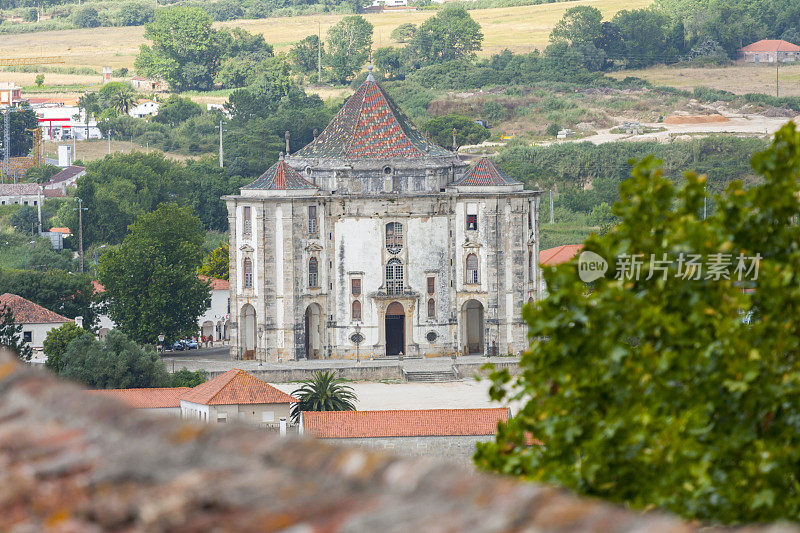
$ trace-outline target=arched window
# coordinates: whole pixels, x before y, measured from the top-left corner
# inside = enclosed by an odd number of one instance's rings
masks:
[[[351,311],[351,319],[354,321],[361,321],[361,305],[360,301],[356,300],[352,302]]]
[[[245,258],[243,264],[243,284],[244,288],[253,288],[253,271],[252,262],[250,258]]]
[[[430,318],[435,318],[436,314],[435,304],[435,300],[432,298],[430,298],[427,303],[427,317]]]
[[[467,284],[479,284],[479,264],[477,256],[474,254],[469,254],[466,259],[466,270]]]
[[[386,225],[386,231],[385,235],[386,239],[386,248],[390,253],[395,254],[401,251],[403,246],[403,225],[397,222],[391,222]]]
[[[313,257],[309,259],[308,266],[308,286],[312,288],[318,287],[318,262],[316,258]]]
[[[386,267],[386,280],[387,294],[391,295],[402,294],[404,286],[403,273],[403,266],[400,260],[394,257],[393,259],[389,260]]]
[[[533,250],[529,250],[528,257],[528,275],[529,281],[533,282],[534,276]]]

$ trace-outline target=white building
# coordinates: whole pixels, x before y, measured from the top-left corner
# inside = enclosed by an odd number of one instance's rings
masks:
[[[17,107],[24,101],[21,94],[22,88],[14,83],[12,82],[0,82],[0,107]]]
[[[75,187],[78,179],[86,174],[86,170],[85,167],[74,165],[68,165],[59,172],[50,178],[43,186],[45,190],[59,190],[66,194],[66,188]]]
[[[208,282],[211,288],[211,301],[207,310],[198,320],[200,334],[215,341],[225,340],[229,340],[230,314],[230,297],[229,282],[225,280],[199,276],[201,280]]]
[[[14,184],[0,184],[0,205],[10,205],[15,204],[33,206],[40,206],[45,197],[42,187],[34,183],[18,183]]]
[[[139,100],[137,104],[128,111],[128,113],[131,117],[138,118],[142,118],[157,115],[160,105],[159,103],[152,100]]]
[[[528,346],[527,329],[519,313],[523,304],[538,297],[538,209],[540,192],[527,190],[485,158],[470,167],[454,152],[434,145],[420,133],[370,75],[313,143],[282,159],[237,195],[226,197],[230,226],[231,354],[237,358],[283,361],[305,358],[341,358],[516,353]]]
[[[15,323],[23,326],[22,331],[23,341],[32,348],[37,359],[41,358],[43,343],[49,331],[73,320],[60,315],[15,294],[5,293],[0,296],[0,311],[4,312],[6,308],[10,308],[13,314]]]
[[[291,403],[297,403],[297,399],[256,378],[250,374],[240,369],[232,369],[196,387],[181,396],[180,403],[182,418],[198,420],[208,423],[225,423],[237,421],[265,427],[279,427],[283,418],[284,424],[289,420]]]

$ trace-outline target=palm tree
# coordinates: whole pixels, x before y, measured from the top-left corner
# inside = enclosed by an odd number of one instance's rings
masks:
[[[302,386],[293,391],[292,395],[300,401],[292,406],[291,419],[293,423],[298,423],[301,411],[356,411],[354,403],[357,399],[352,387],[342,384],[343,380],[335,377],[334,372],[328,372],[316,371],[312,379],[301,382]]]

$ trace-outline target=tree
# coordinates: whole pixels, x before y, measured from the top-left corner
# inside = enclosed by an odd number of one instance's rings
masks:
[[[305,74],[313,73],[317,72],[318,67],[319,49],[319,37],[316,35],[310,35],[291,47],[289,54],[289,59],[294,71]]]
[[[229,97],[228,106],[236,116],[245,119],[255,117],[265,117],[277,111],[279,107],[292,108],[301,108],[309,105],[312,101],[321,103],[318,98],[309,98],[306,94],[292,79],[290,75],[291,71],[288,62],[282,57],[275,57],[262,62],[262,69],[255,81],[245,89],[235,90]]]
[[[426,20],[420,25],[406,48],[409,59],[423,65],[448,61],[473,58],[476,51],[481,50],[483,38],[480,25],[472,19],[464,7],[449,5],[441,9],[437,15]]]
[[[31,269],[44,262],[42,257],[35,251],[39,246],[50,253],[55,254],[47,240],[43,239],[31,246],[28,270],[0,269],[0,294],[8,292],[21,296],[56,313],[71,318],[82,316],[85,328],[91,329],[97,321],[97,308],[90,276],[86,274],[71,273],[64,269],[55,268],[63,265],[55,264],[51,261],[46,263],[49,267],[38,272]],[[69,252],[65,251],[60,255],[70,266],[74,265]]]
[[[336,377],[333,371],[318,371],[313,374],[312,379],[301,382],[302,386],[294,390],[292,396],[300,401],[292,406],[291,419],[293,423],[298,423],[302,411],[352,411],[356,410],[355,406],[356,396],[351,386],[341,384],[345,381]]]
[[[206,309],[210,301],[209,286],[196,277],[203,257],[202,247],[204,238],[202,224],[189,207],[180,207],[176,204],[162,204],[154,212],[141,215],[130,227],[130,231],[119,247],[106,253],[98,267],[99,280],[105,287],[104,298],[108,305],[110,317],[121,331],[137,342],[144,344],[155,344],[159,334],[164,334],[168,342],[180,337],[193,334],[197,327],[197,319]]]
[[[381,47],[374,52],[372,60],[374,65],[385,78],[392,79],[399,79],[403,77],[404,70],[403,59],[403,50],[393,47]]]
[[[91,28],[100,26],[100,19],[97,10],[93,7],[89,6],[85,6],[79,8],[73,12],[72,21],[75,26],[79,28]]]
[[[459,146],[477,144],[487,139],[491,136],[489,130],[478,124],[473,120],[464,116],[454,115],[446,115],[429,120],[421,126],[421,130],[429,136],[435,142],[442,147],[452,148],[453,142],[453,130],[456,129],[456,141]]]
[[[166,81],[176,90],[181,91],[189,89],[207,89],[211,87],[222,55],[217,34],[212,28],[212,19],[202,8],[195,6],[178,6],[156,10],[153,21],[145,26],[145,38],[152,41],[152,46],[141,45],[140,53],[135,62],[135,69],[142,75],[160,78]]]
[[[36,210],[32,206],[20,206],[15,213],[11,216],[10,221],[15,230],[26,235],[34,235],[38,228],[38,215]]]
[[[25,107],[20,111],[11,113],[10,120],[10,156],[13,157],[27,156],[30,152],[33,144],[33,131],[39,127],[38,119],[35,112],[29,107]],[[4,155],[5,146],[0,152]]]
[[[585,43],[595,44],[601,37],[603,33],[602,26],[602,14],[599,9],[591,6],[582,5],[570,8],[564,14],[562,18],[553,28],[550,35],[550,41],[554,43],[565,40],[568,44]]]
[[[327,45],[328,51],[325,57],[325,61],[329,69],[331,79],[337,83],[346,84],[367,61],[372,44],[373,25],[361,16],[346,16],[338,23],[329,29],[327,35]]]
[[[513,379],[506,370],[492,372],[492,399],[514,398],[525,403],[513,420],[499,426],[495,442],[479,444],[475,462],[481,467],[564,486],[577,492],[622,502],[634,507],[658,507],[704,521],[735,523],[793,519],[800,504],[795,475],[800,439],[797,397],[800,392],[800,285],[797,281],[799,218],[800,134],[791,123],[777,132],[771,148],[752,157],[752,168],[764,180],[750,188],[735,180],[716,199],[718,209],[702,219],[706,178],[689,172],[680,188],[664,177],[659,163],[650,156],[641,161],[621,188],[621,198],[612,211],[621,220],[608,234],[588,238],[584,248],[608,262],[608,271],[586,286],[574,262],[544,270],[549,297],[522,310],[533,343],[520,362],[522,373]],[[624,275],[626,260],[643,257],[641,275]],[[693,268],[684,254],[700,254]],[[530,446],[531,437],[545,445]],[[599,269],[603,262],[590,258]]]
[[[12,311],[9,307],[5,307],[0,312],[0,347],[4,347],[9,349],[15,353],[21,360],[29,361],[32,356],[32,350],[30,346],[24,342],[22,334],[22,325],[14,323],[14,316]]]
[[[163,124],[169,124],[176,125],[187,120],[192,117],[202,114],[202,107],[188,98],[183,98],[177,95],[173,94],[159,107],[158,114],[152,117],[153,121]]]
[[[45,183],[56,174],[62,170],[61,168],[50,164],[43,164],[38,166],[32,167],[26,171],[25,176],[26,181],[38,183]]]
[[[200,269],[199,274],[212,278],[229,280],[229,247],[228,243],[224,243],[213,250],[206,256]]]
[[[398,43],[407,43],[411,41],[415,34],[417,29],[416,24],[408,23],[401,24],[391,32],[390,37],[393,40]]]
[[[234,0],[220,0],[208,3],[205,9],[213,18],[216,21],[226,21],[241,18],[244,14],[241,3]]]
[[[624,10],[617,13],[612,21],[619,31],[625,50],[625,56],[628,68],[639,68],[655,63],[664,59],[666,48],[665,28],[667,24],[667,17],[659,12],[649,9],[638,9],[636,10]]]
[[[52,370],[59,375],[64,369],[64,356],[71,341],[83,335],[92,336],[89,332],[82,328],[77,326],[74,322],[66,322],[62,326],[50,330],[47,334],[43,344],[43,351],[47,358],[44,366]]]
[[[36,75],[35,79],[35,83],[37,87],[42,87],[45,78],[44,74],[40,73]]]
[[[99,105],[103,108],[110,108],[121,114],[127,114],[130,109],[136,100],[137,96],[136,91],[128,84],[121,82],[109,82],[102,87],[98,93]]]
[[[80,335],[69,343],[63,357],[63,364],[60,375],[66,378],[75,380],[93,389],[144,388],[169,386],[170,378],[163,363],[155,351],[143,349],[117,329],[112,329],[103,341],[96,340],[92,335]]]
[[[118,17],[118,21],[121,26],[140,26],[144,25],[152,20],[155,14],[155,10],[151,5],[141,2],[125,2],[120,9]]]
[[[208,379],[208,372],[202,369],[194,371],[189,371],[185,366],[181,370],[174,372],[170,375],[170,387],[195,387],[207,381]]]

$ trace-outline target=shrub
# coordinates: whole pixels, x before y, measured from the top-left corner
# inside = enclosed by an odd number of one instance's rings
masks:
[[[89,6],[85,6],[75,10],[72,16],[72,23],[79,28],[91,28],[100,26],[100,19],[97,10],[93,7]]]

